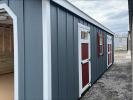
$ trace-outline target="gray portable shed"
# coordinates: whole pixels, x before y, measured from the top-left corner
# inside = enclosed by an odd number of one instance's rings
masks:
[[[13,61],[12,59],[14,70],[13,69],[14,76],[14,100],[77,100],[85,92],[87,88],[91,87],[102,74],[113,64],[114,60],[114,37],[113,32],[108,29],[87,15],[71,4],[67,1],[63,0],[0,0],[0,14],[7,17],[1,17],[4,19],[9,19],[9,15],[13,22],[9,24],[13,26],[12,28],[13,40]],[[8,23],[5,22],[3,23],[0,21],[3,26],[4,23],[3,29]],[[4,41],[8,40],[4,36]],[[2,49],[6,47],[1,46]]]

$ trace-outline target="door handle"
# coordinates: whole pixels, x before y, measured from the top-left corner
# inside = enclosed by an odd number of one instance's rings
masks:
[[[91,59],[87,59],[82,61],[81,60],[81,64],[84,64],[90,61],[91,61]]]

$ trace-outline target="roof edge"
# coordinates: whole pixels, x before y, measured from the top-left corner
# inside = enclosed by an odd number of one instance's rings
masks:
[[[63,7],[77,15],[91,23],[99,27],[113,35],[115,34],[115,33],[111,31],[111,30],[107,28],[97,21],[85,13],[75,6],[68,1],[66,0],[50,0],[57,4]]]

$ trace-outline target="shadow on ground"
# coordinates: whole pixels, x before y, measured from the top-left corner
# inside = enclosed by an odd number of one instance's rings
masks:
[[[131,60],[130,56],[127,52],[123,51],[120,51],[122,52],[115,52],[115,62],[113,66],[111,66],[111,68],[106,72],[105,73],[89,90],[81,99],[82,100],[132,100],[132,77]]]

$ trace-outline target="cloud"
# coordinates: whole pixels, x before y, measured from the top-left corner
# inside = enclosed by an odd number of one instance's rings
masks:
[[[113,14],[109,14],[111,15],[107,14],[106,17],[108,17],[110,19],[122,18],[127,17],[128,13],[128,11],[126,10],[122,11],[118,11],[120,12]]]
[[[118,33],[119,32],[123,32],[127,33],[128,31],[128,1],[126,0],[67,0],[69,1],[80,9],[87,14],[102,24],[106,27],[110,29],[114,32]]]

